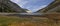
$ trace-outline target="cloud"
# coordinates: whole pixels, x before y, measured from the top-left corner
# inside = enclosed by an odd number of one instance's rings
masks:
[[[24,5],[28,3],[28,1],[20,0],[10,0],[13,2],[17,4],[21,7],[25,6]]]
[[[34,12],[35,12],[47,6],[48,5],[43,5],[37,8],[31,10]]]
[[[26,7],[27,9],[33,11],[31,12],[35,12],[47,6],[48,5],[43,5],[41,6],[32,6]]]
[[[46,7],[48,5],[43,5],[38,8],[39,9]]]
[[[11,1],[16,3],[21,7],[32,11],[33,12],[34,12],[45,7],[51,2],[53,1],[51,0],[11,0]]]
[[[17,4],[21,7],[22,7],[28,3],[28,1],[25,1]]]
[[[18,3],[20,1],[18,0],[10,0],[13,2]]]

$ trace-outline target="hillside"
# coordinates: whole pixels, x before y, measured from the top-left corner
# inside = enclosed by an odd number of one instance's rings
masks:
[[[25,13],[27,12],[22,8],[20,7],[15,3],[14,3],[9,0],[1,0],[0,3],[0,12],[7,12],[8,13],[10,12],[13,13],[11,12],[20,13],[26,12]]]
[[[37,11],[37,12],[42,13],[49,13],[56,12],[60,12],[60,0],[56,0],[51,3],[46,7],[42,9]]]

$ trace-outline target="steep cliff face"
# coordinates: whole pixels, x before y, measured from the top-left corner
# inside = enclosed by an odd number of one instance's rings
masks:
[[[23,8],[19,7],[16,3],[14,3],[9,0],[0,0],[0,12],[12,12],[21,13],[25,13],[26,12]]]
[[[56,0],[51,3],[46,7],[42,9],[37,11],[37,12],[42,13],[49,13],[56,12],[60,12],[60,0]]]

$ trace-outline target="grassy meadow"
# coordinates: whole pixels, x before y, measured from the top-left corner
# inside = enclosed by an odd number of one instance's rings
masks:
[[[1,16],[0,14],[0,26],[57,26],[56,23],[49,21],[49,19],[44,19],[32,18],[33,19],[29,18],[23,18],[15,16]]]

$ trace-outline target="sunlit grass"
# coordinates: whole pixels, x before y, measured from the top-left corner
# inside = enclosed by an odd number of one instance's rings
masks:
[[[31,21],[28,19],[21,18],[14,16],[0,16],[0,26],[7,26],[11,24],[12,22],[12,25],[15,21],[15,23],[18,22],[20,23],[26,21]]]
[[[49,19],[44,19],[32,18],[34,19],[28,18],[23,18],[15,16],[0,16],[0,26],[56,26],[56,23],[49,21]]]

